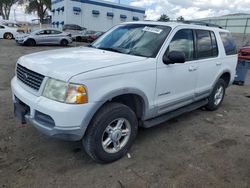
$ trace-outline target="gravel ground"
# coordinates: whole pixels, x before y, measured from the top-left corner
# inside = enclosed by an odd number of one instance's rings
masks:
[[[238,187],[250,187],[250,98],[245,97],[250,95],[250,74],[245,87],[233,86],[229,88],[223,104],[217,112],[211,112],[199,110],[186,114],[156,127],[149,129],[140,129],[138,136],[130,152],[131,158],[127,157],[111,164],[103,165],[94,163],[83,151],[80,142],[69,142],[53,139],[43,135],[30,125],[21,126],[13,117],[13,107],[11,99],[10,81],[14,74],[15,63],[20,56],[38,51],[54,49],[59,47],[27,47],[17,46],[14,41],[0,40],[0,133],[0,186],[5,187],[93,187],[100,188],[104,187],[111,188],[139,188],[150,187],[154,188],[167,187],[179,188],[194,187],[218,187],[223,188]]]

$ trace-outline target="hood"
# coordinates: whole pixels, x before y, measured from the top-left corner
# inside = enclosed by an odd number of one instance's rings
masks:
[[[29,36],[31,34],[19,34],[15,37],[18,38],[25,38]]]
[[[129,55],[118,53],[102,50],[92,48],[82,47],[76,48],[66,48],[58,50],[45,51],[24,56],[19,59],[18,63],[27,68],[33,71],[49,77],[65,81],[67,81],[72,77],[79,74],[96,70],[101,69],[108,67],[115,66],[127,63],[131,63],[139,61],[143,61],[148,58],[142,57]]]

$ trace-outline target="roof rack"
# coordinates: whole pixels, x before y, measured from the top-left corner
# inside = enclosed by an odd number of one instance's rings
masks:
[[[218,25],[204,22],[200,21],[176,21],[179,22],[186,24],[192,24],[205,26],[212,27],[217,27],[221,29],[222,29],[224,28]]]

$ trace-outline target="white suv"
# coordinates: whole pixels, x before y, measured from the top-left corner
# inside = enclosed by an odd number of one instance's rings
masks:
[[[112,162],[124,156],[134,141],[139,126],[148,128],[168,120],[178,115],[204,106],[209,110],[216,110],[222,102],[227,88],[234,80],[237,61],[236,46],[228,31],[215,27],[175,22],[138,22],[120,24],[109,31],[88,47],[71,48],[42,52],[24,56],[17,61],[16,74],[11,83],[16,116],[24,123],[29,122],[42,132],[50,136],[73,140],[81,140],[87,153],[97,162]]]

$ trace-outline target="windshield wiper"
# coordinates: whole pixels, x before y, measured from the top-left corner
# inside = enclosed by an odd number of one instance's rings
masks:
[[[98,49],[110,51],[114,52],[123,53],[123,52],[117,49],[108,47],[102,47],[98,48]]]

